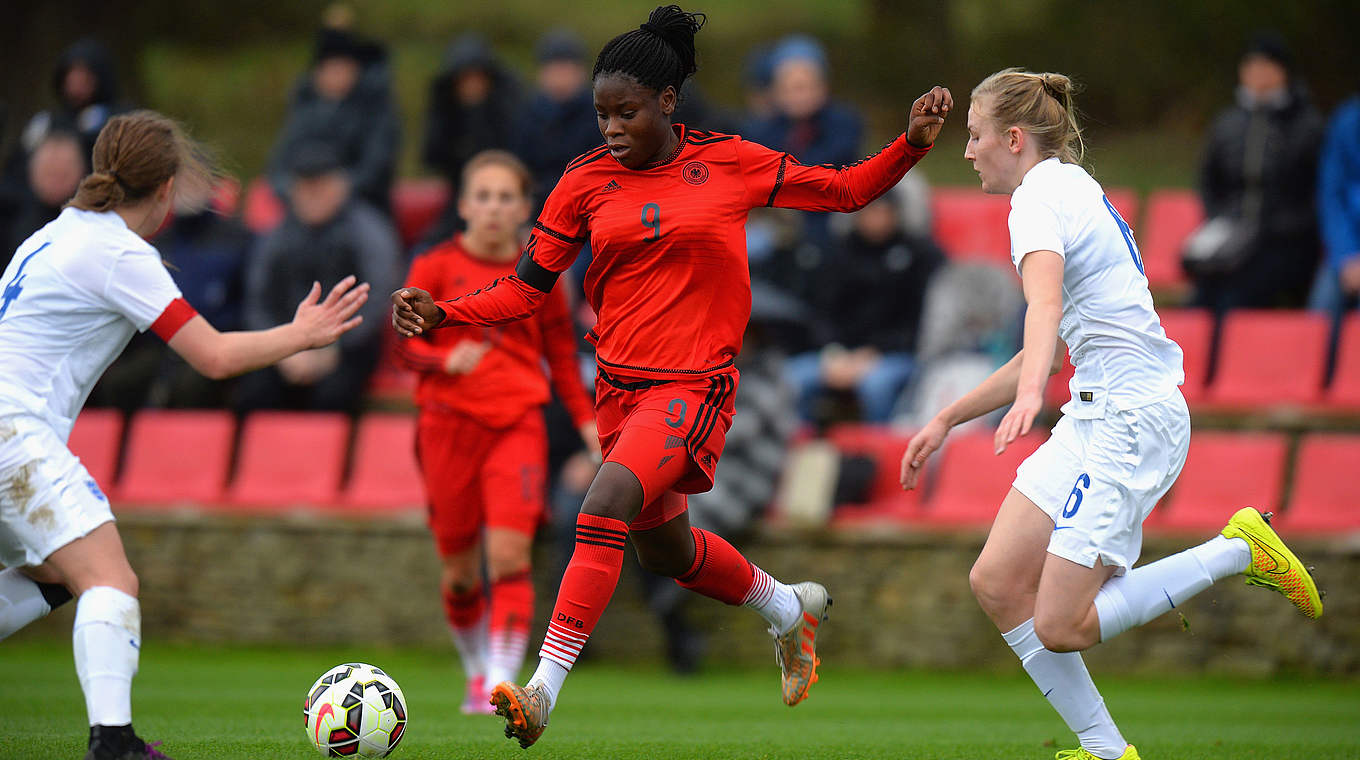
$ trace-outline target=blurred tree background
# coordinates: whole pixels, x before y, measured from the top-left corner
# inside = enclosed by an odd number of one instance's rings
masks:
[[[827,43],[835,94],[863,109],[871,122],[869,150],[899,132],[912,98],[934,83],[947,84],[964,107],[970,87],[991,71],[1010,65],[1068,73],[1085,87],[1078,100],[1089,126],[1090,164],[1105,182],[1146,187],[1192,183],[1200,133],[1214,113],[1231,100],[1238,54],[1253,31],[1270,28],[1283,33],[1296,50],[1299,72],[1324,110],[1360,87],[1360,1],[1308,0],[1289,3],[1248,0],[1097,2],[1088,0],[939,0],[930,3],[897,0],[689,0],[684,7],[709,12],[709,24],[699,37],[701,86],[717,104],[739,110],[744,59],[753,47],[794,31],[812,33]],[[3,141],[8,147],[25,118],[51,100],[50,71],[61,49],[82,36],[95,36],[114,48],[126,99],[177,116],[220,153],[228,170],[245,178],[259,173],[283,117],[290,86],[309,61],[314,30],[329,3],[324,0],[235,0],[229,4],[204,0],[11,0],[0,13],[0,48],[3,52]],[[445,0],[352,0],[356,30],[388,43],[404,121],[403,174],[420,173],[417,156],[428,84],[448,40],[465,30],[481,31],[514,68],[529,77],[534,39],[553,26],[576,29],[595,50],[612,36],[643,21],[655,2],[632,0],[452,2]],[[923,166],[936,182],[972,182],[972,172],[962,159],[962,108],[941,139],[942,156]]]

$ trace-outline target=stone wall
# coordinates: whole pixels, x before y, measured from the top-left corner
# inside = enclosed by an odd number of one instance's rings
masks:
[[[316,644],[370,642],[377,645],[448,647],[437,595],[437,565],[428,533],[417,519],[336,521],[306,516],[252,519],[190,514],[128,514],[119,519],[122,535],[141,578],[145,634],[150,638],[211,642]],[[822,644],[823,657],[859,667],[1013,668],[1014,660],[969,593],[966,574],[983,541],[981,533],[839,534],[765,531],[743,547],[754,561],[783,580],[817,578],[829,587],[836,601]],[[1185,620],[1171,613],[1088,654],[1094,666],[1124,671],[1264,674],[1282,671],[1360,675],[1360,538],[1296,543],[1328,592],[1326,615],[1317,622],[1306,620],[1278,595],[1227,580],[1181,607]],[[660,630],[641,602],[631,557],[620,588],[589,646],[594,656],[653,660],[662,654]],[[709,663],[771,663],[771,647],[762,622],[751,612],[696,598],[688,609],[707,634]],[[552,560],[541,547],[538,558],[539,620],[543,620],[556,588]],[[21,636],[68,636],[72,604]],[[1193,541],[1158,537],[1147,542],[1144,560],[1159,558]]]

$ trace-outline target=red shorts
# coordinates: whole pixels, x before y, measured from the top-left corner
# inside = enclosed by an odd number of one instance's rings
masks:
[[[532,536],[545,516],[546,428],[542,412],[534,407],[517,422],[505,428],[491,428],[470,417],[453,412],[422,408],[418,421],[417,452],[428,496],[428,521],[441,557],[463,552],[477,544],[482,526],[509,529]]]
[[[631,530],[645,530],[657,527],[684,512],[687,506],[684,494],[704,492],[712,488],[714,475],[734,413],[733,399],[740,374],[733,368],[721,374],[694,380],[641,380],[610,375],[601,370],[596,379],[596,416],[604,459],[623,465],[638,478],[644,492],[644,508],[630,526]]]

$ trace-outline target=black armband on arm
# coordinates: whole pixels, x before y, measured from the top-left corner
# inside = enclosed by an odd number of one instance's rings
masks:
[[[532,287],[542,292],[547,293],[551,292],[560,274],[547,269],[536,263],[526,252],[521,257],[517,265],[515,274],[518,278]]]

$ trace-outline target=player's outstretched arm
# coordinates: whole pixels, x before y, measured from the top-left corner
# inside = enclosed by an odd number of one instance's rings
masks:
[[[777,152],[756,144],[743,142],[739,144],[739,156],[748,179],[748,200],[751,204],[814,211],[850,212],[859,210],[896,185],[910,168],[928,152],[953,105],[952,96],[947,88],[936,86],[913,102],[908,129],[880,152],[850,166],[840,167],[802,165],[787,154]]]
[[[1023,349],[975,388],[942,410],[918,433],[911,440],[901,462],[900,481],[905,490],[915,488],[928,457],[941,446],[948,433],[953,427],[991,412],[1015,401],[1024,355]],[[1050,375],[1061,371],[1067,351],[1065,343],[1059,337],[1049,368]]]
[[[322,301],[320,283],[314,283],[310,293],[299,305],[292,322],[265,330],[221,333],[200,316],[193,317],[169,340],[168,345],[200,373],[212,379],[220,379],[237,375],[267,366],[300,351],[327,346],[363,321],[356,313],[368,298],[369,287],[367,283],[356,284],[356,278],[352,275],[338,282]]]

